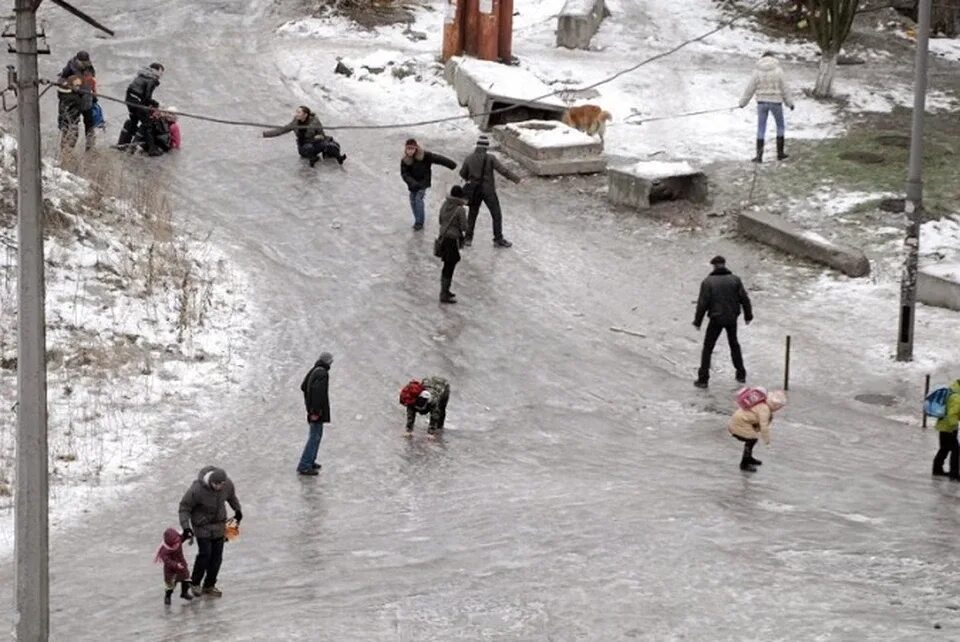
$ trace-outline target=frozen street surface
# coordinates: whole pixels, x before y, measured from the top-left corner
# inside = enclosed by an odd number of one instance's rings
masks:
[[[896,331],[896,300],[843,288],[863,288],[716,232],[689,232],[607,207],[592,180],[500,182],[510,251],[494,251],[486,212],[453,282],[461,303],[438,308],[439,266],[430,254],[440,199],[455,175],[436,167],[425,234],[415,236],[398,165],[403,142],[411,134],[459,162],[473,145],[473,126],[423,131],[334,132],[349,157],[343,169],[329,162],[312,170],[296,157],[292,136],[264,141],[257,132],[183,119],[184,150],[163,161],[178,175],[170,193],[186,222],[206,230],[250,273],[258,309],[270,312],[256,323],[247,377],[215,414],[198,418],[207,431],[175,454],[153,463],[126,497],[51,538],[52,637],[57,640],[410,640],[886,640],[960,639],[960,574],[956,560],[960,485],[929,479],[936,434],[917,429],[923,373],[959,363],[956,315],[921,307],[916,364],[897,367],[888,357]],[[46,11],[56,52],[41,71],[47,75],[79,48],[90,49],[104,93],[120,96],[137,68],[155,59],[168,66],[157,96],[185,111],[284,124],[300,102],[316,107],[325,124],[356,122],[363,109],[328,111],[317,96],[282,81],[275,63],[289,47],[333,69],[338,44],[276,38],[273,29],[285,19],[269,0],[183,1],[107,0],[86,7],[121,34],[105,41],[61,12]],[[763,468],[750,478],[737,470],[740,448],[725,430],[735,385],[724,342],[718,345],[709,393],[692,388],[701,337],[691,326],[698,283],[718,252],[751,289],[757,321],[741,334],[750,381],[774,387],[781,378],[783,335],[792,334],[795,347],[790,403],[774,422],[772,448],[757,447]],[[235,482],[245,515],[241,540],[227,544],[220,582],[225,597],[163,607],[161,570],[151,562],[164,528],[175,525],[177,502],[202,465],[221,464]],[[306,433],[299,382],[322,349],[336,355],[331,375],[332,424],[324,434],[321,477],[301,480],[293,471]],[[427,442],[422,417],[413,442],[402,439],[404,413],[396,398],[403,383],[432,373],[448,377],[453,387],[445,437]],[[0,560],[0,631],[12,628],[11,559]],[[860,393],[892,394],[895,406],[870,406],[853,400]],[[117,105],[105,104],[114,138],[124,117]],[[611,333],[611,325],[643,333],[645,338]],[[52,99],[44,104],[47,126],[54,120]]]

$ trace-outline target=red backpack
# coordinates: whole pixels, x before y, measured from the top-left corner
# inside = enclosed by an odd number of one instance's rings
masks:
[[[761,403],[765,402],[767,397],[766,390],[761,387],[744,387],[736,393],[736,403],[741,409],[748,410]]]
[[[399,403],[405,406],[412,406],[414,404],[421,393],[425,389],[421,382],[416,380],[412,380],[400,390]]]

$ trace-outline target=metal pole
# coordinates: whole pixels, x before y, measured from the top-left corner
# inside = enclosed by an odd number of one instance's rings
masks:
[[[930,393],[930,381],[931,377],[928,373],[925,377],[924,402]],[[925,411],[925,404],[922,405],[924,409],[922,412],[922,427],[927,429],[927,415]]]
[[[785,344],[785,359],[784,382],[784,391],[788,391],[789,387],[790,365],[791,336],[787,334]]]
[[[18,303],[18,411],[15,522],[16,579],[16,637],[19,642],[47,641],[49,633],[48,467],[46,395],[43,232],[41,185],[40,128],[35,0],[16,0],[16,44],[18,68],[18,110],[19,132],[17,165],[18,177],[18,238],[19,242]]]
[[[906,185],[906,210],[908,221],[905,243],[907,253],[901,281],[901,297],[897,354],[897,361],[912,361],[913,355],[917,276],[920,228],[923,218],[922,183],[923,145],[929,35],[931,22],[931,0],[920,0],[919,9],[915,71],[915,87],[908,178]]]

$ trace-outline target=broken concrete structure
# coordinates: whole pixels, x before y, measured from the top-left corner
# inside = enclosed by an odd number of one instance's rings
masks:
[[[606,167],[602,142],[586,134],[557,121],[533,120],[494,127],[494,134],[507,154],[536,175],[550,175],[595,173],[604,171]]]
[[[702,203],[707,200],[708,192],[707,179],[703,172],[695,168],[686,162],[670,162],[644,161],[630,166],[608,169],[608,198],[611,202],[642,210],[650,208],[652,203],[668,200],[686,200],[696,203]]]
[[[558,23],[556,33],[558,46],[574,49],[588,49],[592,39],[604,18],[610,15],[606,8],[604,0],[568,0],[558,15]]]
[[[960,263],[942,263],[921,268],[917,275],[917,300],[925,304],[960,311]]]

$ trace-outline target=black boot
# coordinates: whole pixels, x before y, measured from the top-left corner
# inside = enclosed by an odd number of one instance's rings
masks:
[[[322,157],[318,156],[313,156],[308,159],[309,165],[310,167],[314,167],[320,159]]]
[[[752,450],[755,442],[752,441],[744,444],[743,453],[740,465],[740,470],[751,472],[756,472],[755,464],[760,463],[755,461],[752,456]]]
[[[180,597],[185,600],[189,601],[193,599],[193,596],[190,590],[191,586],[191,580],[186,580],[181,583],[181,592]]]
[[[777,146],[777,156],[778,160],[786,160],[789,156],[784,153],[785,137],[779,135],[776,140]]]
[[[173,591],[172,589],[169,589],[165,591],[164,596],[164,604],[166,605],[170,605],[171,603],[171,599]]]
[[[932,475],[935,477],[944,477],[948,476],[946,472],[944,472],[942,464],[938,466],[935,462],[932,471]]]
[[[757,163],[762,163],[764,147],[764,139],[756,139],[756,156],[751,161]]]
[[[757,468],[752,464],[748,458],[744,457],[741,461],[740,466],[740,470],[748,472],[757,472]]]
[[[337,160],[338,164],[342,166],[344,162],[347,158],[347,154],[340,154],[337,158]]]
[[[755,458],[751,455],[749,458],[749,463],[754,466],[758,466],[762,465],[762,461],[759,460]]]
[[[702,389],[704,389],[708,388],[708,380],[698,379],[694,382],[695,387]]]
[[[441,288],[440,295],[439,299],[441,303],[456,303],[456,298],[449,293],[449,288],[451,283],[451,279],[445,278],[441,278]]]

